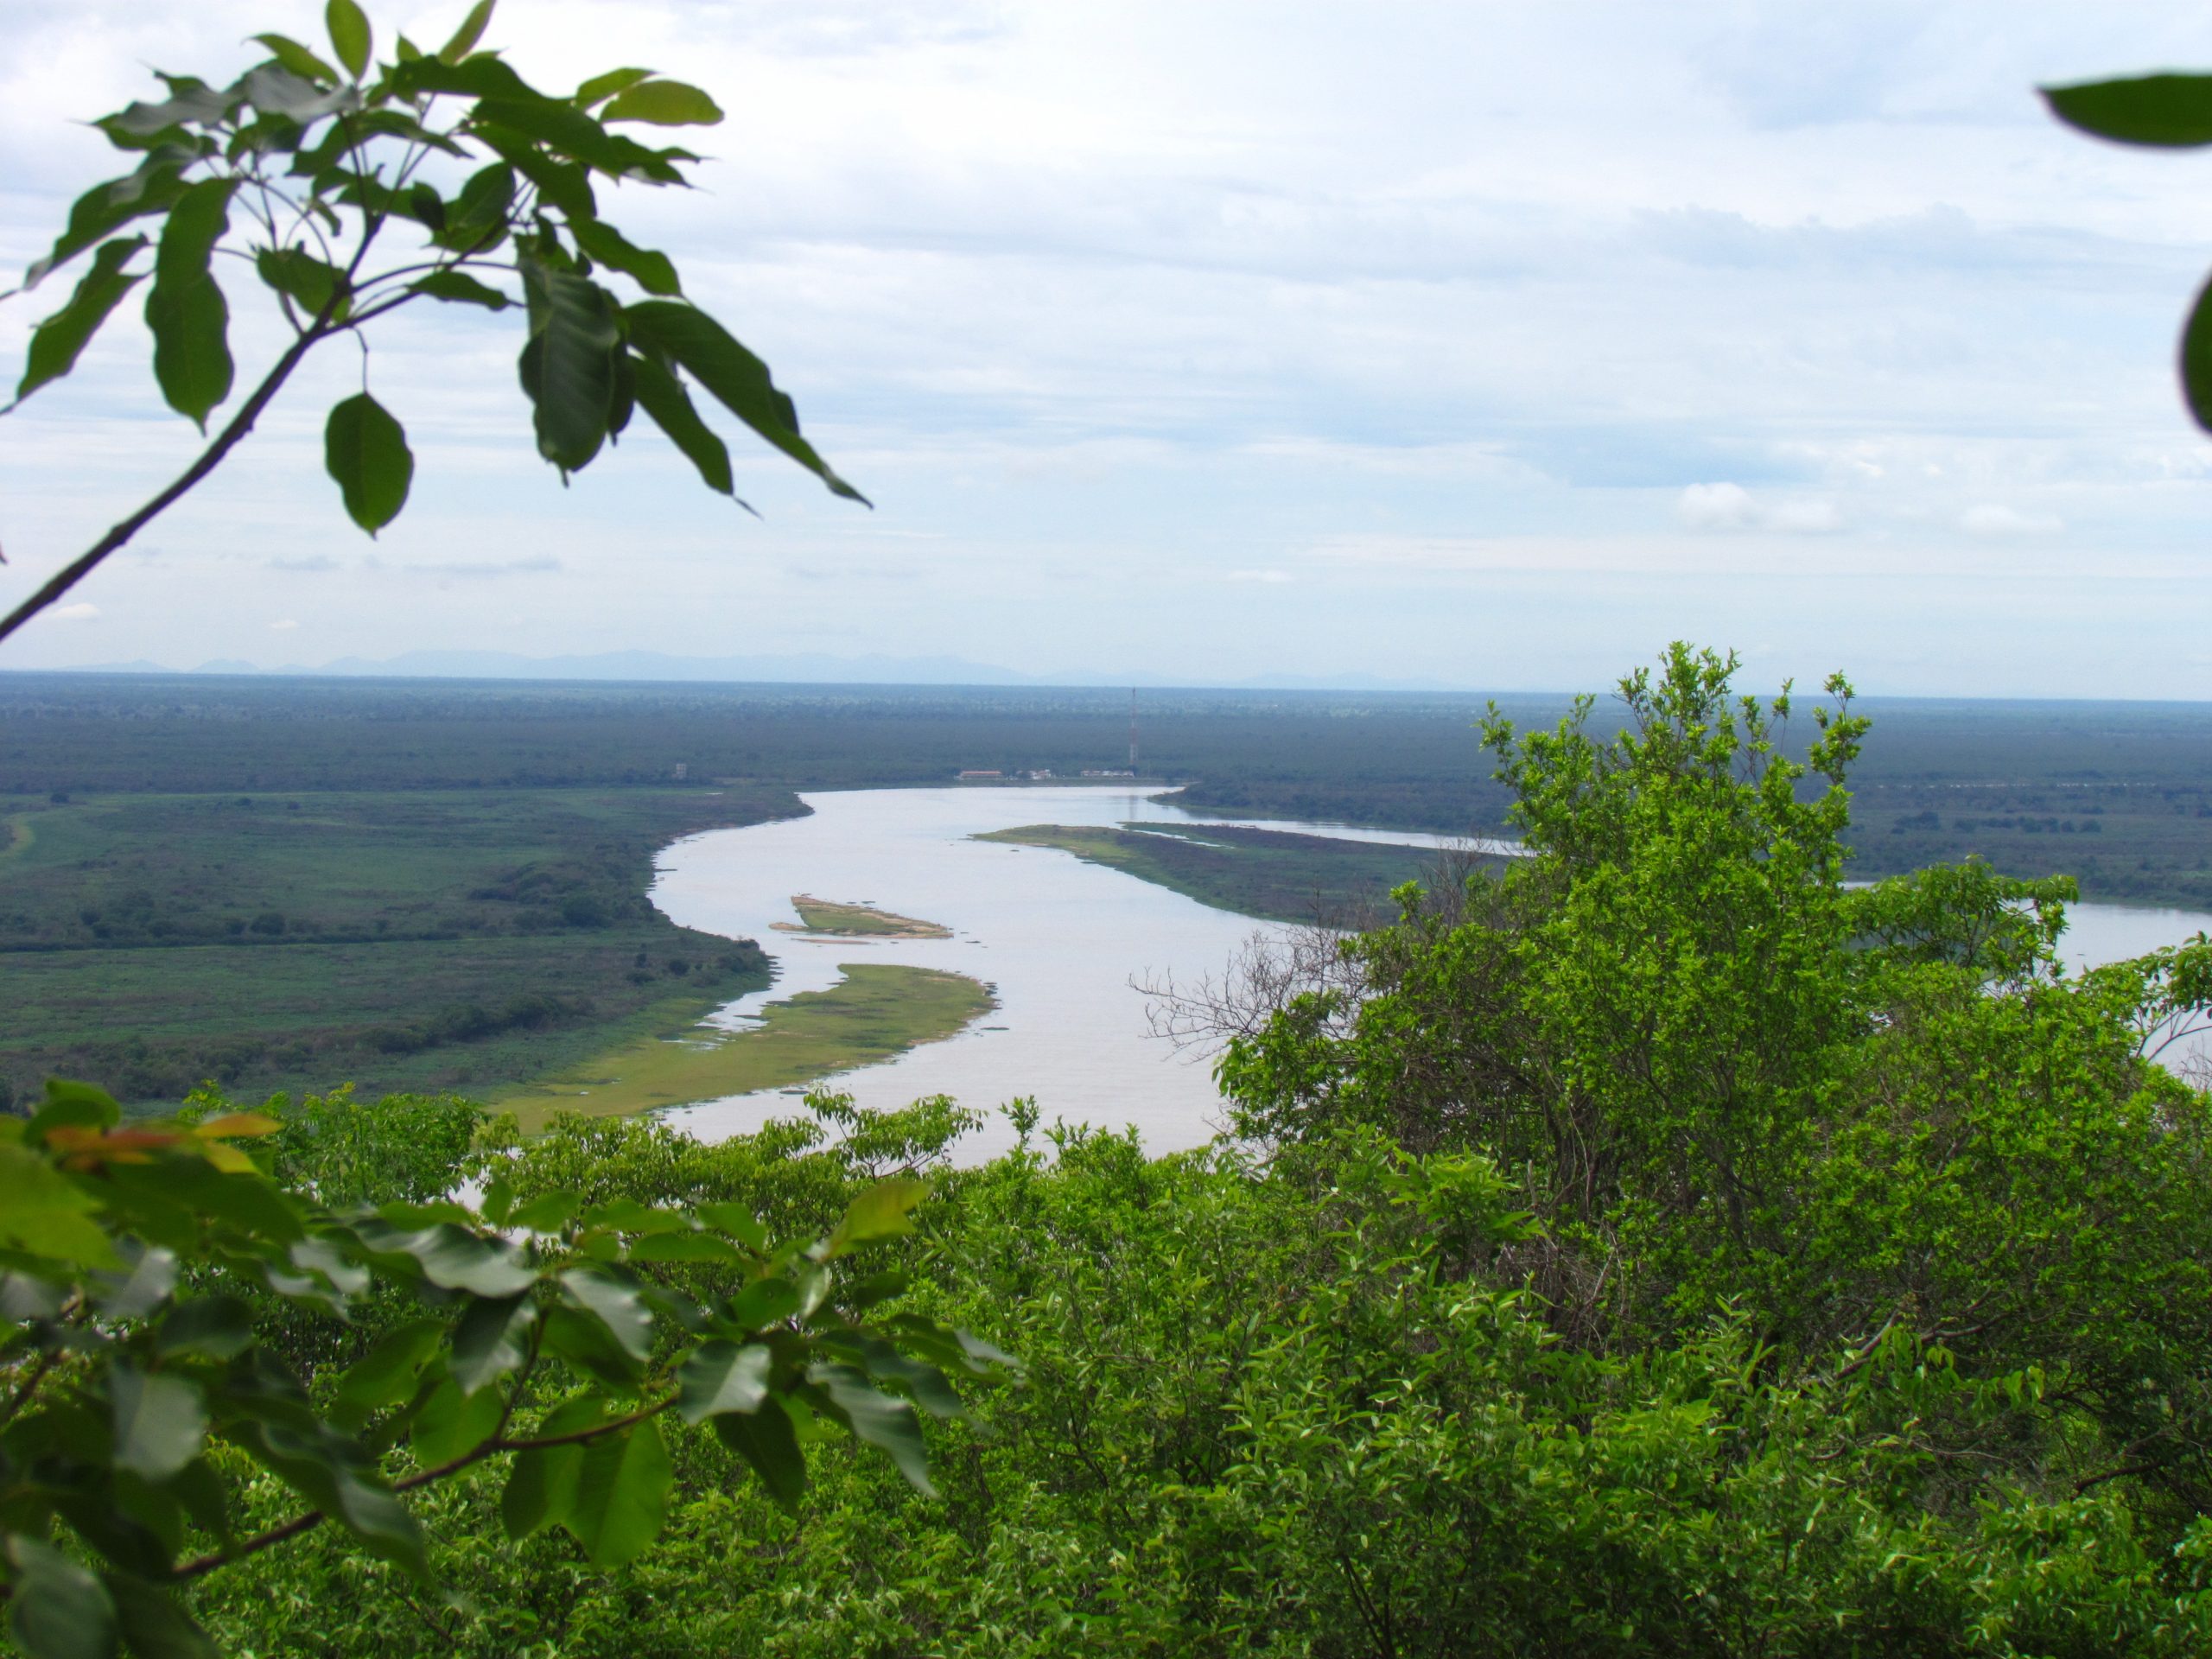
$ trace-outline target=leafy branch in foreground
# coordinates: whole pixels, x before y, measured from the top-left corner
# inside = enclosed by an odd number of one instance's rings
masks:
[[[2165,73],[2041,89],[2046,103],[2057,118],[2081,131],[2120,143],[2158,149],[2199,148],[2212,144],[2212,74]],[[2186,404],[2200,428],[2212,433],[2212,278],[2201,286],[2183,327],[2178,351],[2178,371]]]
[[[526,327],[518,365],[539,453],[567,475],[588,465],[642,408],[715,492],[735,499],[729,449],[692,400],[693,383],[766,442],[815,474],[836,494],[864,502],[802,435],[794,405],[759,358],[688,297],[668,256],[635,245],[600,213],[599,184],[683,185],[695,152],[641,142],[616,129],[715,124],[722,112],[700,89],[631,67],[593,77],[566,96],[540,92],[493,52],[477,49],[494,0],[480,0],[453,39],[432,54],[398,36],[391,63],[372,62],[373,31],[355,0],[329,0],[329,31],[340,68],[285,35],[255,35],[270,56],[222,89],[192,76],[161,74],[168,97],[134,104],[93,124],[138,165],[79,197],[52,250],[29,270],[21,292],[90,255],[68,302],[35,326],[11,409],[71,372],[100,327],[141,284],[161,395],[203,431],[235,389],[229,301],[215,271],[218,253],[251,268],[281,310],[293,338],[188,469],[2,619],[0,639],[55,601],[222,463],[314,347],[366,326],[418,300],[520,313]],[[326,465],[353,521],[372,535],[397,517],[408,498],[415,462],[400,422],[365,389],[334,405],[326,421]],[[613,275],[639,291],[625,301],[601,280]]]
[[[683,1207],[548,1191],[524,1203],[495,1175],[476,1210],[449,1200],[335,1211],[285,1188],[237,1145],[281,1128],[261,1114],[226,1112],[201,1122],[123,1125],[114,1102],[86,1085],[54,1083],[34,1117],[0,1120],[0,1586],[12,1636],[34,1659],[113,1653],[119,1640],[143,1659],[213,1652],[174,1592],[204,1574],[328,1524],[346,1529],[365,1552],[426,1578],[426,1537],[401,1497],[499,1457],[509,1459],[500,1513],[512,1539],[560,1526],[602,1567],[634,1558],[662,1529],[673,1477],[662,1415],[709,1426],[788,1510],[806,1490],[805,1445],[841,1430],[887,1452],[916,1489],[931,1491],[918,1414],[967,1415],[948,1375],[990,1382],[1009,1363],[989,1345],[914,1313],[883,1310],[906,1287],[903,1274],[849,1272],[855,1250],[908,1231],[928,1184],[906,1176],[863,1188],[826,1238],[773,1243],[748,1207],[728,1201]],[[262,1332],[270,1319],[344,1319],[380,1296],[416,1305],[341,1372],[305,1383]],[[256,1531],[239,1528],[248,1485],[273,1479],[295,1496],[295,1512]]]

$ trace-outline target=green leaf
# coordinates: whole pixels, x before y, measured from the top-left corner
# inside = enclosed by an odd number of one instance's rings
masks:
[[[628,1260],[639,1262],[694,1262],[707,1261],[734,1264],[747,1259],[738,1248],[717,1235],[702,1232],[652,1234],[638,1241],[629,1249]]]
[[[636,1235],[689,1231],[692,1224],[690,1217],[679,1211],[658,1206],[627,1197],[618,1197],[588,1208],[581,1218],[585,1228],[610,1228],[624,1233]]]
[[[109,1573],[101,1578],[113,1601],[124,1643],[137,1659],[222,1659],[216,1644],[168,1592],[139,1578]]]
[[[556,1357],[611,1390],[626,1393],[633,1392],[643,1372],[643,1363],[618,1341],[598,1318],[566,1304],[556,1304],[546,1311],[541,1347],[547,1356]]]
[[[528,1335],[537,1317],[537,1310],[526,1294],[507,1299],[474,1300],[455,1326],[448,1362],[454,1376],[464,1391],[473,1394],[520,1366],[525,1357]]]
[[[200,84],[179,86],[168,99],[152,105],[136,101],[114,115],[101,119],[103,128],[112,127],[130,137],[149,138],[181,124],[212,127],[229,119],[240,100],[237,92],[220,92]]]
[[[663,352],[763,438],[820,477],[835,493],[866,504],[866,498],[841,479],[800,435],[792,401],[773,385],[767,365],[703,312],[690,305],[667,301],[647,301],[625,308],[633,344]]]
[[[92,1573],[48,1544],[24,1535],[8,1536],[6,1552],[16,1575],[7,1608],[10,1632],[29,1659],[111,1659],[117,1649],[116,1610],[108,1592]]]
[[[22,286],[25,290],[35,288],[43,278],[133,219],[168,211],[186,191],[181,171],[191,156],[171,147],[155,152],[134,174],[93,187],[73,203],[66,228],[47,256],[29,267]]]
[[[124,1247],[126,1256],[133,1248],[138,1252],[128,1274],[95,1274],[86,1289],[101,1314],[107,1319],[143,1319],[169,1297],[176,1284],[179,1269],[178,1257],[169,1250],[157,1246],[139,1248],[134,1240]]]
[[[549,1525],[564,1524],[572,1511],[578,1471],[582,1459],[582,1446],[577,1445],[523,1452],[515,1455],[501,1499],[501,1520],[509,1540],[518,1542]]]
[[[19,403],[41,387],[69,373],[86,345],[125,296],[149,273],[126,273],[122,266],[148,242],[142,235],[104,243],[96,253],[92,269],[80,280],[68,303],[35,326],[28,351],[25,370],[16,389],[16,402]]]
[[[779,1276],[757,1281],[731,1300],[726,1314],[730,1322],[748,1332],[761,1330],[788,1319],[798,1310],[802,1299],[798,1288],[787,1279]]]
[[[631,1428],[588,1444],[578,1469],[574,1508],[565,1524],[595,1566],[604,1568],[628,1562],[649,1545],[662,1526],[673,1475],[669,1455],[657,1420],[650,1418]]]
[[[326,27],[337,56],[358,82],[369,67],[372,48],[372,31],[369,22],[356,0],[328,0],[326,8]]]
[[[573,162],[558,160],[518,136],[487,129],[474,135],[511,167],[537,187],[542,199],[571,219],[596,216],[596,202],[585,168]]]
[[[344,271],[318,258],[303,249],[296,246],[281,249],[260,248],[255,251],[257,270],[267,285],[296,302],[308,319],[342,320],[347,310],[346,298],[350,285]]]
[[[462,1290],[479,1296],[505,1297],[524,1291],[537,1281],[537,1275],[511,1245],[489,1243],[455,1224],[440,1223],[419,1230],[405,1230],[370,1221],[357,1227],[365,1243],[378,1252],[410,1256],[430,1282],[444,1289]]]
[[[394,90],[402,97],[411,98],[425,92],[521,101],[553,102],[528,84],[504,60],[485,54],[449,63],[441,55],[417,59],[396,68],[392,79]]]
[[[156,251],[154,282],[146,300],[145,316],[155,340],[154,369],[166,401],[205,431],[207,415],[230,394],[234,370],[226,340],[228,313],[222,292],[209,272],[213,249],[228,226],[228,210],[236,180],[212,178],[188,187],[170,211]]]
[[[619,92],[602,113],[602,121],[633,121],[661,125],[713,125],[724,119],[723,112],[705,92],[686,84],[665,79],[648,79],[631,86]]]
[[[86,1268],[110,1268],[119,1265],[111,1240],[88,1213],[95,1207],[90,1196],[45,1159],[22,1145],[0,1141],[0,1243]]]
[[[720,1200],[698,1206],[696,1212],[703,1223],[734,1237],[754,1253],[766,1252],[769,1236],[747,1205]],[[639,402],[645,403],[645,371],[639,370]],[[688,396],[683,402],[689,406]]]
[[[597,263],[630,276],[651,294],[673,296],[682,292],[674,265],[664,253],[634,247],[619,231],[595,219],[571,219],[568,226],[580,249]]]
[[[588,109],[651,77],[653,72],[649,69],[626,67],[610,71],[586,80],[581,85],[570,101],[581,108]]]
[[[109,1375],[109,1390],[115,1465],[156,1483],[169,1478],[199,1454],[208,1423],[206,1409],[199,1388],[183,1377],[163,1373],[147,1374],[118,1365]]]
[[[477,0],[460,27],[437,54],[439,60],[448,65],[457,64],[468,56],[484,33],[493,14],[496,0]]]
[[[555,1189],[538,1195],[518,1206],[509,1217],[509,1224],[515,1229],[542,1233],[557,1233],[574,1217],[581,1201],[579,1194],[567,1189]]]
[[[887,1452],[911,1485],[927,1497],[936,1495],[927,1475],[926,1448],[916,1414],[909,1402],[880,1393],[857,1370],[840,1364],[826,1363],[811,1367],[808,1380],[821,1390],[834,1412],[856,1438]]]
[[[912,1231],[911,1211],[927,1197],[931,1190],[928,1183],[911,1178],[895,1178],[867,1189],[855,1198],[829,1240],[824,1259],[836,1257],[863,1243],[904,1235]]]
[[[334,113],[351,111],[359,107],[360,93],[350,86],[327,90],[281,66],[264,66],[249,72],[239,84],[249,103],[262,115],[279,117],[304,127]]]
[[[2179,368],[2185,400],[2198,426],[2212,433],[2212,282],[2208,282],[2199,293],[2186,321],[2180,343]]]
[[[649,168],[656,155],[629,140],[607,132],[600,122],[566,102],[534,96],[529,99],[486,99],[479,101],[473,118],[546,146],[572,160],[618,177],[640,168]]]
[[[2048,106],[2062,122],[2094,136],[2134,145],[2178,148],[2212,144],[2212,75],[2163,73],[2147,76],[2040,89]]]
[[[584,1449],[582,1442],[525,1450],[515,1454],[509,1483],[502,1496],[502,1520],[511,1539],[518,1541],[548,1525],[566,1525],[572,1512]],[[546,1415],[537,1428],[536,1438],[552,1439],[584,1433],[609,1420],[602,1400],[587,1394],[565,1402]]]
[[[406,502],[414,464],[400,423],[367,393],[359,393],[334,406],[326,424],[326,467],[338,484],[349,517],[372,537],[396,517]]]
[[[56,1077],[48,1079],[42,1101],[26,1128],[26,1139],[41,1144],[51,1129],[62,1125],[104,1129],[114,1127],[120,1122],[121,1109],[115,1099],[95,1085]]]
[[[768,1348],[757,1343],[742,1346],[722,1340],[705,1343],[687,1357],[678,1372],[678,1414],[691,1425],[728,1412],[753,1413],[766,1397],[772,1357]]]
[[[238,1297],[218,1294],[175,1303],[162,1321],[155,1335],[155,1351],[162,1355],[185,1354],[226,1361],[244,1351],[253,1340],[251,1306]]]
[[[251,37],[267,49],[283,67],[303,79],[335,83],[340,78],[337,71],[308,48],[296,41],[279,34],[265,33]]]
[[[444,1322],[434,1318],[419,1318],[395,1327],[381,1337],[365,1356],[346,1370],[338,1384],[338,1402],[364,1414],[407,1400],[415,1394],[421,1372],[437,1351],[445,1332]]]
[[[486,1388],[473,1393],[465,1392],[457,1380],[450,1376],[438,1384],[412,1423],[410,1443],[417,1461],[426,1467],[436,1467],[476,1448],[495,1433],[505,1405],[498,1389]]]
[[[606,291],[588,279],[552,269],[536,260],[525,260],[520,269],[532,302],[534,329],[524,359],[524,385],[534,403],[534,420],[540,454],[566,471],[578,470],[593,459],[606,437],[613,404],[616,355],[621,347],[616,306]]]
[[[790,1416],[777,1400],[770,1396],[753,1414],[729,1413],[711,1419],[714,1432],[727,1447],[744,1457],[773,1501],[788,1514],[795,1512],[808,1484],[804,1457]]]
[[[652,1318],[638,1287],[601,1269],[573,1268],[559,1275],[563,1288],[580,1308],[594,1316],[626,1352],[641,1362],[650,1356],[652,1337]]]
[[[341,1523],[374,1554],[398,1564],[419,1579],[427,1573],[424,1542],[418,1523],[381,1479],[359,1445],[310,1418],[304,1421],[244,1421],[226,1428],[226,1434],[321,1511]],[[229,1403],[245,1403],[234,1392]]]

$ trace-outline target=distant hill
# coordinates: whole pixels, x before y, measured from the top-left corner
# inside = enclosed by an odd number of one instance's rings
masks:
[[[1153,675],[1080,671],[1038,676],[953,657],[836,656],[820,653],[715,657],[684,656],[641,650],[537,657],[506,652],[418,650],[381,659],[351,656],[318,665],[291,664],[267,667],[238,659],[213,659],[184,671],[145,660],[90,664],[67,671],[111,673],[453,678],[622,682],[1005,686],[1190,686],[1206,682]],[[1229,689],[1331,690],[1374,691],[1434,691],[1457,689],[1430,682],[1395,681],[1355,674],[1335,677],[1288,675],[1240,681]]]

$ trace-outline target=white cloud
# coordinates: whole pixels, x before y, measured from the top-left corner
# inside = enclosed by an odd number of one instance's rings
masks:
[[[1753,519],[1753,502],[1749,492],[1732,482],[1688,485],[1681,493],[1677,503],[1677,517],[1685,526],[1694,530],[1731,530],[1748,527]]]
[[[1787,533],[1815,535],[1833,533],[1843,528],[1843,518],[1834,503],[1827,499],[1809,499],[1779,503],[1765,513],[1764,521],[1767,528]]]
[[[53,607],[48,613],[56,620],[72,621],[85,621],[99,617],[101,613],[99,607],[92,603],[80,601]]]
[[[2128,24],[2057,0],[1945,0],[1815,9],[1782,0],[1692,0],[1682,7],[1491,6],[1053,5],[1047,0],[545,0],[499,16],[491,41],[547,86],[626,60],[677,66],[728,106],[696,192],[620,191],[608,209],[772,365],[823,450],[878,503],[865,515],[743,441],[733,453],[760,524],[707,494],[645,422],[566,489],[534,456],[508,328],[460,311],[399,312],[375,338],[375,391],[406,423],[418,464],[408,512],[373,546],[350,529],[321,471],[321,411],[360,385],[351,346],[307,364],[248,446],[102,573],[99,627],[35,626],[0,646],[0,668],[149,657],[295,654],[276,617],[346,615],[347,650],[727,651],[732,617],[759,635],[903,655],[918,630],[948,654],[1178,674],[1235,651],[1293,651],[1387,677],[1424,629],[1489,677],[1517,652],[1554,687],[1646,658],[1658,639],[1776,639],[1827,666],[1937,662],[1950,690],[2058,661],[2051,691],[2120,690],[2183,659],[2140,648],[2118,583],[2057,594],[2066,538],[2029,506],[2063,501],[2069,526],[2136,559],[2187,568],[2212,504],[2212,467],[2156,359],[2202,264],[2199,196],[2158,159],[2063,132],[2032,96],[2036,83],[2212,58],[2212,9],[2170,8]],[[245,67],[254,29],[320,36],[320,0],[16,0],[0,73],[0,152],[23,158],[0,203],[0,289],[44,249],[79,190],[118,166],[82,118],[152,90],[142,65],[222,76]],[[21,598],[188,463],[199,441],[149,388],[143,327],[126,307],[61,382],[14,414],[0,458],[0,608]],[[1777,632],[1776,543],[1855,531],[1806,582],[1883,576],[1882,603],[1859,609],[1807,588],[1802,632]],[[1971,626],[1980,596],[1947,601],[1942,583],[2001,565],[2013,579],[2012,628]],[[266,362],[282,342],[250,280],[232,290],[239,362]],[[40,305],[0,306],[0,378],[12,377]],[[416,38],[443,38],[466,0],[410,0]],[[1313,551],[1332,538],[1397,550],[1351,559]]]
[[[296,630],[301,626],[296,620],[288,618],[271,621],[269,626],[271,631],[283,632]]]
[[[1968,508],[1959,517],[1959,527],[1970,535],[1984,537],[2016,537],[2056,534],[2063,529],[2063,522],[2053,515],[2027,512],[1999,504],[1982,503]]]
[[[1732,481],[1687,486],[1676,500],[1676,517],[1684,528],[1706,531],[1768,531],[1788,534],[1827,534],[1843,528],[1843,517],[1834,501],[1817,498],[1792,499],[1770,504]]]

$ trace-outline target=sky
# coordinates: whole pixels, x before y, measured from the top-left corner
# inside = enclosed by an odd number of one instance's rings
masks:
[[[1869,694],[2202,699],[2212,696],[2212,446],[2182,412],[2171,366],[2177,327],[2212,260],[2212,153],[2135,151],[2087,141],[2049,119],[2036,85],[2212,62],[2212,10],[2141,3],[1578,3],[894,0],[504,0],[486,40],[543,87],[632,63],[704,86],[729,113],[688,142],[709,156],[696,191],[602,190],[604,216],[677,261],[690,294],[770,362],[820,448],[874,501],[863,510],[732,435],[753,519],[704,490],[668,444],[640,426],[565,487],[532,448],[512,315],[404,312],[314,359],[227,465],[0,652],[0,671],[122,662],[300,664],[423,651],[956,658],[1033,675],[1199,683],[1401,683],[1498,690],[1596,689],[1677,638],[1738,651],[1758,683],[1843,671]],[[82,120],[151,92],[146,65],[226,82],[258,55],[244,37],[272,28],[320,43],[321,6],[298,0],[10,0],[0,79],[0,271],[42,254],[77,192],[124,168]],[[188,463],[200,441],[152,389],[147,336],[129,302],[68,380],[0,421],[0,605],[13,604]],[[407,512],[373,542],[352,526],[321,467],[322,414],[364,379],[407,426],[417,467]],[[242,384],[281,342],[257,283],[230,279]],[[30,326],[67,296],[60,281],[0,304],[0,378],[16,378]],[[369,4],[379,29],[442,41],[465,3]]]

